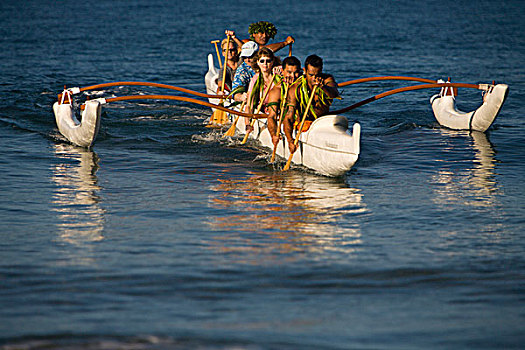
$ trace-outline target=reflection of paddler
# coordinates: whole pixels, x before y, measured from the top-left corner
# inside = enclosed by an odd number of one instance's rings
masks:
[[[306,131],[314,120],[321,116],[328,114],[330,106],[334,99],[340,97],[335,80],[331,75],[322,72],[323,62],[319,56],[315,55],[311,55],[305,60],[304,69],[304,75],[298,79],[297,83],[290,87],[288,95],[286,107],[288,108],[284,121],[284,131],[287,138],[291,153],[295,152],[296,146],[293,139],[293,130],[298,128],[302,118],[306,111],[308,100],[315,85],[317,89],[306,116],[302,131]]]

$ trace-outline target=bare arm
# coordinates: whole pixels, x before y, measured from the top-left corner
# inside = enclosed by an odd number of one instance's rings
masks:
[[[319,82],[318,88],[322,89],[330,98],[335,98],[339,97],[339,94],[335,80],[332,75],[326,75],[326,77],[325,75],[320,83]]]
[[[243,93],[236,93],[233,97],[235,101],[240,102],[245,102],[247,99],[247,93],[245,92]]]
[[[294,37],[288,36],[285,41],[265,45],[265,47],[266,47],[272,50],[274,53],[287,46],[295,42]]]
[[[296,98],[296,93],[297,86],[292,86],[288,94],[285,108],[287,107],[288,109],[283,121],[283,127],[286,138],[288,142],[289,148],[292,153],[295,152],[295,148],[293,137],[293,126],[295,121],[294,117],[298,102]]]
[[[242,41],[238,39],[235,35],[235,32],[231,30],[226,30],[225,33],[225,35],[230,36],[232,40],[234,40],[239,50],[240,50],[241,46],[242,48],[243,43]]]
[[[281,86],[276,86],[269,91],[268,102],[268,115],[267,122],[268,130],[273,139],[277,132],[277,126],[278,112],[279,110],[278,105],[280,101],[281,90]]]

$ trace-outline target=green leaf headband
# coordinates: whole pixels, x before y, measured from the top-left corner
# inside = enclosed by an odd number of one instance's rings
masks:
[[[248,31],[250,35],[250,37],[253,41],[253,34],[260,33],[266,33],[272,39],[273,39],[277,32],[275,25],[270,22],[264,21],[261,21],[250,24]]]

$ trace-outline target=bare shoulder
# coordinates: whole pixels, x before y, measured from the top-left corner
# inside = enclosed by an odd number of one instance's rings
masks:
[[[332,83],[336,84],[335,83],[335,79],[332,74],[323,73],[322,77],[324,80],[325,84]]]
[[[272,88],[268,94],[268,100],[271,101],[277,101],[280,99],[281,93],[281,87],[282,86],[278,85]]]
[[[291,97],[295,97],[296,92],[298,88],[299,84],[293,83],[295,84],[292,84],[289,88],[288,95],[289,99]]]

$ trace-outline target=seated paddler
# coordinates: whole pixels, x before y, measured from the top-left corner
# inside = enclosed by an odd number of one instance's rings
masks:
[[[250,81],[256,73],[253,68],[256,64],[255,59],[256,54],[259,48],[257,43],[250,41],[242,45],[240,55],[242,62],[238,66],[233,77],[231,94],[234,100],[239,102],[243,102],[247,101],[247,93]]]
[[[266,47],[273,51],[274,53],[283,48],[294,43],[295,39],[291,36],[287,36],[285,40],[281,42],[273,43],[269,44],[270,39],[273,39],[277,33],[277,29],[273,23],[265,21],[258,21],[250,24],[248,30],[250,37],[250,39],[239,40],[235,35],[235,32],[230,30],[226,30],[226,35],[230,35],[235,42],[236,42],[238,46],[242,46],[242,45],[250,40],[256,42],[259,46],[259,48]]]
[[[335,98],[339,98],[339,94],[335,80],[333,76],[329,74],[323,73],[323,61],[318,55],[311,55],[306,58],[304,65],[304,74],[292,85],[288,94],[286,105],[287,111],[283,123],[284,132],[291,152],[295,152],[296,148],[294,144],[293,132],[297,130],[305,113],[308,101],[314,86],[317,87],[310,107],[307,112],[305,122],[303,126],[302,132],[307,131],[313,121],[318,118],[329,113],[330,106]]]
[[[248,93],[247,109],[248,113],[254,113],[258,112],[267,113],[266,109],[268,101],[268,96],[271,89],[280,83],[282,77],[274,71],[274,67],[278,64],[278,59],[269,48],[262,48],[257,52],[256,56],[254,69],[256,73],[251,80],[248,89]],[[245,119],[248,132],[254,131],[249,118]]]
[[[231,90],[233,79],[235,75],[235,72],[240,64],[240,50],[236,42],[231,40],[223,39],[221,43],[221,49],[222,53],[225,58],[226,66],[225,91],[230,92]],[[222,90],[222,82],[224,70],[220,68],[218,77],[216,81],[218,86],[217,92],[220,93]]]
[[[293,83],[295,83],[302,73],[300,60],[293,56],[289,56],[282,61],[281,70],[281,74],[282,78],[280,83],[271,89],[268,96],[267,111],[268,115],[267,124],[268,130],[270,133],[274,147],[279,142],[280,134],[277,130],[280,118],[284,118],[286,99],[289,90]]]

